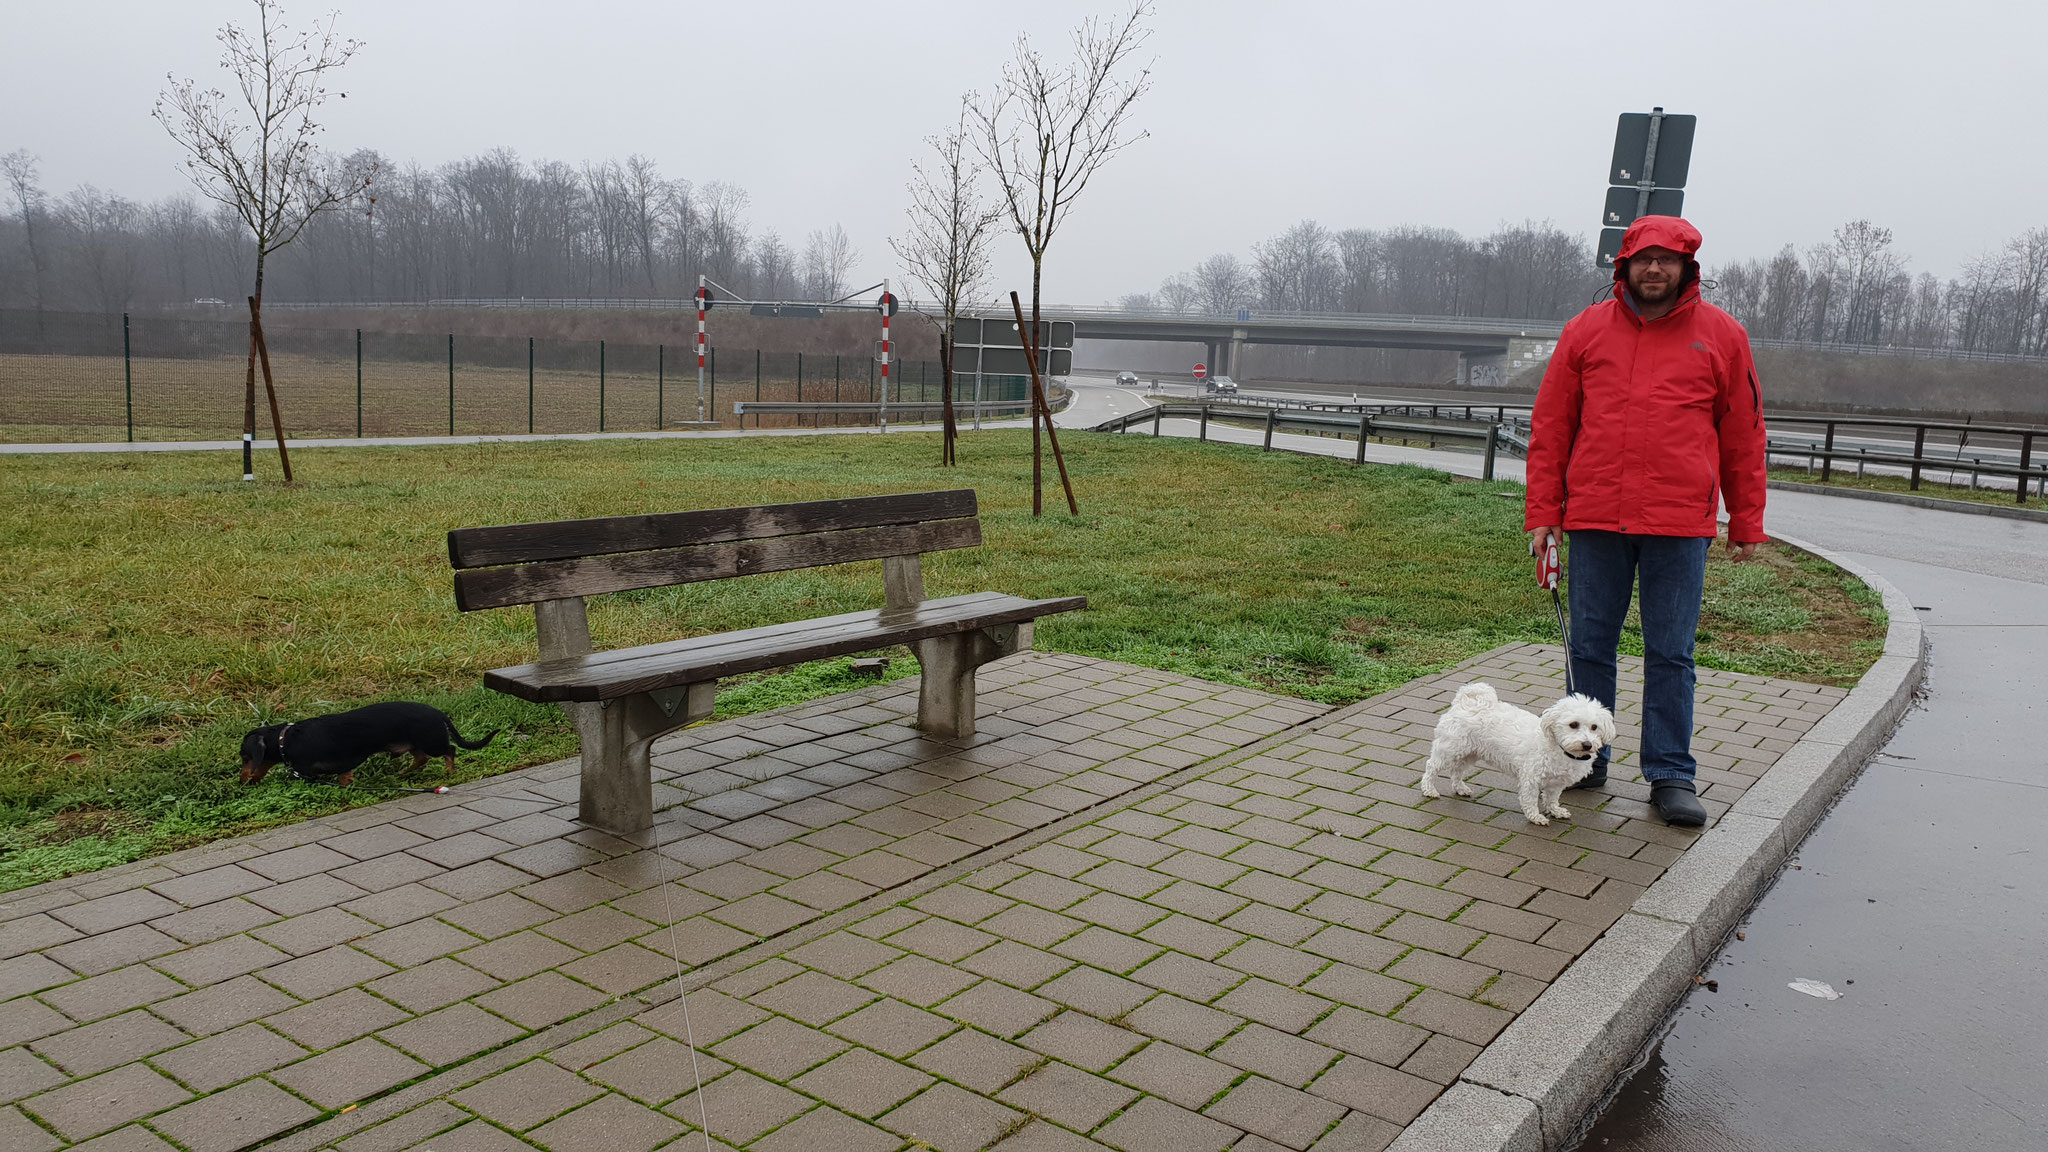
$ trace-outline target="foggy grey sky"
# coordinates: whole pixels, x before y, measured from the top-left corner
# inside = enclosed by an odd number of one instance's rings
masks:
[[[1526,217],[1594,233],[1616,114],[1657,105],[1700,117],[1685,212],[1706,233],[1706,263],[1822,241],[1838,223],[1864,216],[1890,228],[1915,270],[1951,276],[1970,258],[2048,220],[2048,153],[2040,137],[2048,6],[2037,2],[1529,3],[1238,3],[1162,0],[1153,21],[1154,87],[1136,115],[1150,136],[1110,164],[1051,248],[1046,299],[1089,304],[1144,290],[1216,251],[1237,252],[1305,217],[1333,228],[1426,224],[1479,233]],[[343,32],[366,42],[328,108],[327,148],[368,147],[430,167],[502,146],[528,157],[580,162],[645,153],[670,177],[736,182],[751,194],[750,224],[800,246],[809,229],[843,223],[862,253],[859,283],[900,275],[884,238],[903,229],[904,183],[925,135],[952,123],[961,91],[991,86],[1020,28],[1021,5],[932,0],[820,3],[504,0],[332,0],[287,7],[299,25],[337,6]],[[86,182],[142,200],[185,190],[176,149],[148,113],[167,71],[217,82],[215,28],[253,13],[243,0],[41,4],[12,0],[0,25],[0,149],[38,152],[52,194]],[[1065,55],[1067,29],[1113,0],[1044,0],[1029,31],[1049,56]],[[1012,234],[997,243],[998,286],[1028,291],[1028,267]]]

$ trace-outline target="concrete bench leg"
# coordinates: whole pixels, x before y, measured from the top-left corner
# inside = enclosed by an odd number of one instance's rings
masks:
[[[942,737],[972,736],[975,730],[977,699],[974,671],[983,664],[1030,648],[1033,628],[1029,622],[1019,625],[971,631],[922,641],[915,646],[921,669],[918,726],[923,732]]]
[[[579,705],[578,725],[582,748],[579,820],[586,825],[617,835],[629,835],[653,827],[651,744],[661,735],[710,715],[714,709],[716,682],[701,683],[594,704]]]

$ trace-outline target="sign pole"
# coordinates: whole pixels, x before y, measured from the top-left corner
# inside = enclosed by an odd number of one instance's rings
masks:
[[[705,276],[700,274],[699,287],[696,294],[698,323],[696,344],[698,381],[697,422],[702,423],[706,418],[707,397],[706,384],[706,312],[709,300],[709,294]]]

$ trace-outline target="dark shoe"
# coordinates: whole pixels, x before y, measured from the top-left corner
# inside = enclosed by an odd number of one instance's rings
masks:
[[[1596,762],[1591,771],[1569,787],[1580,789],[1590,789],[1603,787],[1608,782],[1608,765],[1604,762]]]
[[[1694,783],[1687,780],[1672,779],[1652,782],[1652,802],[1667,824],[1684,827],[1700,827],[1706,823],[1707,813],[1698,799]]]

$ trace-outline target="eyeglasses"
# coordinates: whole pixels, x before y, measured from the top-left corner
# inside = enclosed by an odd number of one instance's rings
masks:
[[[1669,266],[1675,268],[1683,268],[1688,261],[1687,257],[1681,254],[1668,253],[1660,255],[1640,254],[1629,259],[1633,261],[1640,261],[1647,265],[1656,265]]]

